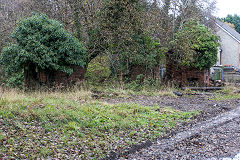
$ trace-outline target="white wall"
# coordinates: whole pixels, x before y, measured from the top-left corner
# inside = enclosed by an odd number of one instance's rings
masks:
[[[239,44],[236,40],[223,30],[219,28],[218,27],[217,34],[220,38],[220,42],[221,46],[220,46],[222,50],[222,65],[232,65],[238,67],[240,67],[239,62]],[[220,62],[216,63],[219,64],[219,63]]]

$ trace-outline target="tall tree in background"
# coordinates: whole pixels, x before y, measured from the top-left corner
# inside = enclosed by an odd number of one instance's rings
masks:
[[[226,22],[230,23],[234,25],[235,29],[239,34],[240,32],[240,16],[239,16],[235,14],[236,15],[227,15],[227,17],[220,19],[223,20],[225,22]]]
[[[13,1],[5,0],[1,0],[0,3],[0,38],[0,52],[4,46],[9,42],[12,41],[10,35],[12,32],[17,20],[23,16],[26,15],[27,10],[23,7],[28,5],[25,5],[25,1],[23,0],[17,0]]]
[[[140,4],[140,0],[128,0],[124,1],[120,0],[114,0],[110,1],[106,1],[101,13],[102,17],[101,23],[102,29],[106,38],[106,42],[108,45],[108,49],[111,59],[113,70],[117,72],[119,75],[120,84],[122,84],[123,74],[124,70],[127,70],[128,64],[129,59],[130,61],[130,56],[133,55],[136,50],[134,43],[133,37],[143,33],[143,27],[141,22],[142,18]]]
[[[104,52],[105,48],[104,49],[105,45],[103,44],[103,40],[104,36],[102,34],[100,30],[99,17],[100,8],[102,7],[102,0],[87,0],[89,1],[83,0],[66,0],[69,5],[73,16],[72,20],[73,28],[75,35],[84,42],[88,50],[88,59],[87,61],[88,63],[97,56]]]
[[[29,16],[31,12],[42,13],[53,19],[56,19],[63,24],[67,31],[71,32],[80,40],[84,43],[87,49],[88,55],[85,68],[89,62],[97,56],[106,52],[111,53],[109,57],[110,61],[115,64],[119,64],[117,68],[123,71],[127,71],[133,63],[146,64],[152,67],[154,59],[159,59],[155,57],[161,57],[157,52],[164,52],[163,49],[157,50],[160,48],[169,48],[169,43],[177,32],[181,30],[185,22],[192,18],[196,19],[206,26],[210,26],[211,19],[212,15],[211,14],[214,9],[214,1],[200,0],[155,0],[151,1],[145,0],[87,0],[16,0],[10,1],[14,4],[8,4],[11,2],[6,0],[8,6],[18,6],[16,7],[11,7],[14,14],[10,14],[9,10],[7,10],[7,15],[1,8],[0,13],[4,13],[4,19],[0,19],[4,24],[0,26],[0,29],[3,39],[11,39],[9,35],[14,27],[16,20],[24,16]],[[1,48],[1,42],[5,45],[7,40],[5,40],[0,42]],[[3,32],[7,30],[9,33]]]
[[[194,19],[198,19],[201,23],[207,26],[214,27],[212,26],[213,22],[213,18],[214,18],[212,14],[215,10],[216,1],[214,0],[209,1],[205,0],[154,0],[152,4],[149,8],[149,14],[148,14],[150,18],[149,20],[153,20],[150,24],[153,24],[152,29],[157,29],[163,30],[164,33],[169,32],[170,36],[173,37],[174,33],[178,32],[183,26],[185,22],[192,18]],[[161,36],[158,37],[161,38]]]

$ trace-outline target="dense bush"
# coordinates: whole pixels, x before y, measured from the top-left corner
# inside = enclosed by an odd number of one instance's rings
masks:
[[[210,32],[206,27],[197,23],[197,21],[193,20],[189,20],[189,21],[185,23],[183,27],[179,32],[175,34],[174,40],[171,43],[171,49],[173,53],[170,58],[171,58],[171,61],[175,61],[179,66],[194,67],[200,69],[210,68],[212,66],[217,62],[218,47],[219,45],[218,41],[218,37]]]
[[[106,56],[99,56],[95,58],[88,64],[88,66],[86,74],[86,80],[88,80],[90,82],[95,82],[93,83],[100,82],[101,82],[108,78],[110,75],[109,58]]]
[[[165,58],[166,48],[162,47],[158,40],[152,38],[152,37],[145,33],[142,34],[133,36],[133,39],[135,43],[136,48],[136,52],[135,53],[131,53],[132,55],[130,58],[129,63],[132,65],[137,65],[150,67],[157,66],[161,63],[160,62],[164,60]]]
[[[106,1],[103,8],[101,12],[101,20],[102,30],[106,38],[106,42],[107,46],[106,49],[109,53],[111,69],[112,75],[125,75],[125,77],[130,77],[134,74],[132,72],[136,66],[140,66],[143,68],[150,68],[154,66],[158,66],[164,58],[164,50],[162,46],[159,41],[155,40],[151,35],[152,35],[151,31],[147,28],[146,28],[144,20],[147,13],[147,6],[140,0],[129,0],[125,1],[114,0],[110,1]],[[141,74],[144,74],[144,69]]]
[[[86,50],[83,46],[78,40],[65,30],[62,24],[55,20],[50,19],[46,16],[42,14],[34,14],[33,16],[25,19],[21,19],[18,23],[16,28],[11,36],[16,40],[16,44],[11,44],[3,49],[0,58],[0,64],[4,66],[6,75],[9,76],[17,74],[15,73],[27,72],[31,70],[38,72],[38,70],[53,71],[59,70],[66,73],[70,74],[73,72],[72,65],[85,67]]]

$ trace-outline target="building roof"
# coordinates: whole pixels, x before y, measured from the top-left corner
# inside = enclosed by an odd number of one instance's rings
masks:
[[[216,25],[222,29],[226,32],[237,41],[240,43],[240,34],[235,30],[228,25],[223,22],[219,21],[220,20],[216,20]]]

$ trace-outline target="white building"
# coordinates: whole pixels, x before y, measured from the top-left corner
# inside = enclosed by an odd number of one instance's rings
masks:
[[[216,20],[216,23],[217,27],[216,32],[220,39],[220,47],[218,56],[218,60],[217,65],[229,65],[231,66],[240,67],[240,34],[228,25],[218,20]]]

